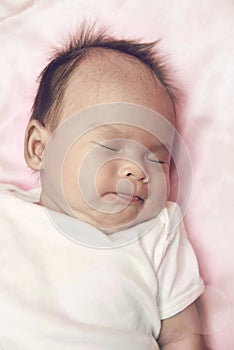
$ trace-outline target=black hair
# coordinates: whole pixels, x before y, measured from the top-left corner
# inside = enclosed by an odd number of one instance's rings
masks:
[[[161,57],[157,48],[159,40],[152,42],[141,42],[140,40],[126,39],[118,39],[110,35],[106,34],[106,29],[102,29],[96,30],[96,25],[87,25],[83,23],[80,27],[76,34],[71,37],[68,43],[62,49],[58,49],[53,56],[48,64],[43,70],[39,77],[40,84],[33,104],[31,118],[40,121],[44,126],[47,122],[52,130],[58,122],[60,116],[64,93],[71,74],[87,55],[92,48],[100,48],[108,50],[114,50],[135,57],[148,66],[153,72],[166,89],[174,104],[177,96],[177,91],[170,78],[170,73],[165,64],[165,60]]]

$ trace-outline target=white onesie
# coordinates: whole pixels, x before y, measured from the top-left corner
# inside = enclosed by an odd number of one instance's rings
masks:
[[[39,191],[23,192],[14,187],[3,186],[0,199],[0,350],[130,350],[158,350],[157,339],[159,334],[161,320],[173,316],[191,304],[205,289],[199,274],[196,257],[188,240],[183,223],[173,230],[169,230],[172,213],[181,214],[176,203],[168,202],[155,221],[151,220],[151,227],[143,236],[127,245],[106,249],[88,247],[77,243],[62,234],[50,220],[44,208],[31,202],[38,201]],[[61,220],[69,226],[71,221],[74,227],[85,235],[89,235],[98,230],[76,219],[58,213]],[[133,226],[129,231],[137,229]]]

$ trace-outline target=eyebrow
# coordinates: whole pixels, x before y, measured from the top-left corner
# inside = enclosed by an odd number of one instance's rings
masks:
[[[117,133],[125,135],[132,136],[128,134],[130,133],[128,132],[127,134],[125,130],[120,130],[119,126],[120,124],[115,125],[111,124],[112,125],[106,124],[108,125],[104,125],[99,128],[98,131],[102,136],[106,136],[106,134],[104,133],[108,132],[110,134],[115,136],[116,134]]]
[[[121,124],[115,123],[117,124],[107,124],[100,127],[98,131],[100,134],[100,136],[106,137],[106,131],[112,139],[113,136],[116,137],[116,134],[122,135],[117,137],[122,138],[130,138],[134,136],[134,131],[128,132],[130,131],[123,130],[119,128],[120,125],[124,126]],[[148,147],[151,149],[151,152],[155,152],[163,150],[169,151],[169,153],[172,149],[172,146],[166,142],[164,143],[158,139],[159,143],[155,143],[152,147]],[[143,130],[149,133],[153,138],[155,136],[148,131],[146,130]],[[127,126],[128,126],[128,124],[126,124]],[[133,126],[131,125],[129,125],[129,126]]]
[[[162,149],[167,151],[171,151],[172,147],[172,146],[167,143],[162,143],[161,140],[159,144],[155,144],[155,145],[151,147],[152,151],[152,152],[156,152],[162,150]]]

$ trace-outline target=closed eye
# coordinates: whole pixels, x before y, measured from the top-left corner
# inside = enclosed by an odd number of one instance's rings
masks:
[[[155,157],[154,154],[149,154],[148,156],[148,160],[154,163],[159,164],[167,164],[167,162],[165,161],[160,160]]]
[[[155,163],[162,164],[166,164],[166,162],[158,160],[149,159],[150,161]]]
[[[93,142],[94,143],[103,148],[106,149],[117,152],[119,150],[114,148],[101,143]]]

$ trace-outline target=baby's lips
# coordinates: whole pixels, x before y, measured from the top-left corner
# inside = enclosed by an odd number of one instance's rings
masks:
[[[138,196],[133,195],[125,193],[117,193],[117,196],[121,199],[127,202],[135,203],[138,204],[136,203],[141,203],[145,200],[144,199]]]
[[[148,195],[148,186],[146,185],[142,185],[140,182],[138,183],[131,182],[131,190],[129,187],[117,186],[114,192],[118,194],[128,195],[132,197],[136,197],[141,200],[143,201],[147,199]],[[129,181],[125,181],[127,182],[128,185],[129,183]]]
[[[144,198],[136,194],[136,195],[131,193],[123,192],[118,192],[112,191],[114,192],[108,192],[103,195],[104,199],[111,200],[113,201],[117,199],[121,199],[127,202],[133,202],[137,203],[142,202],[145,200]]]

